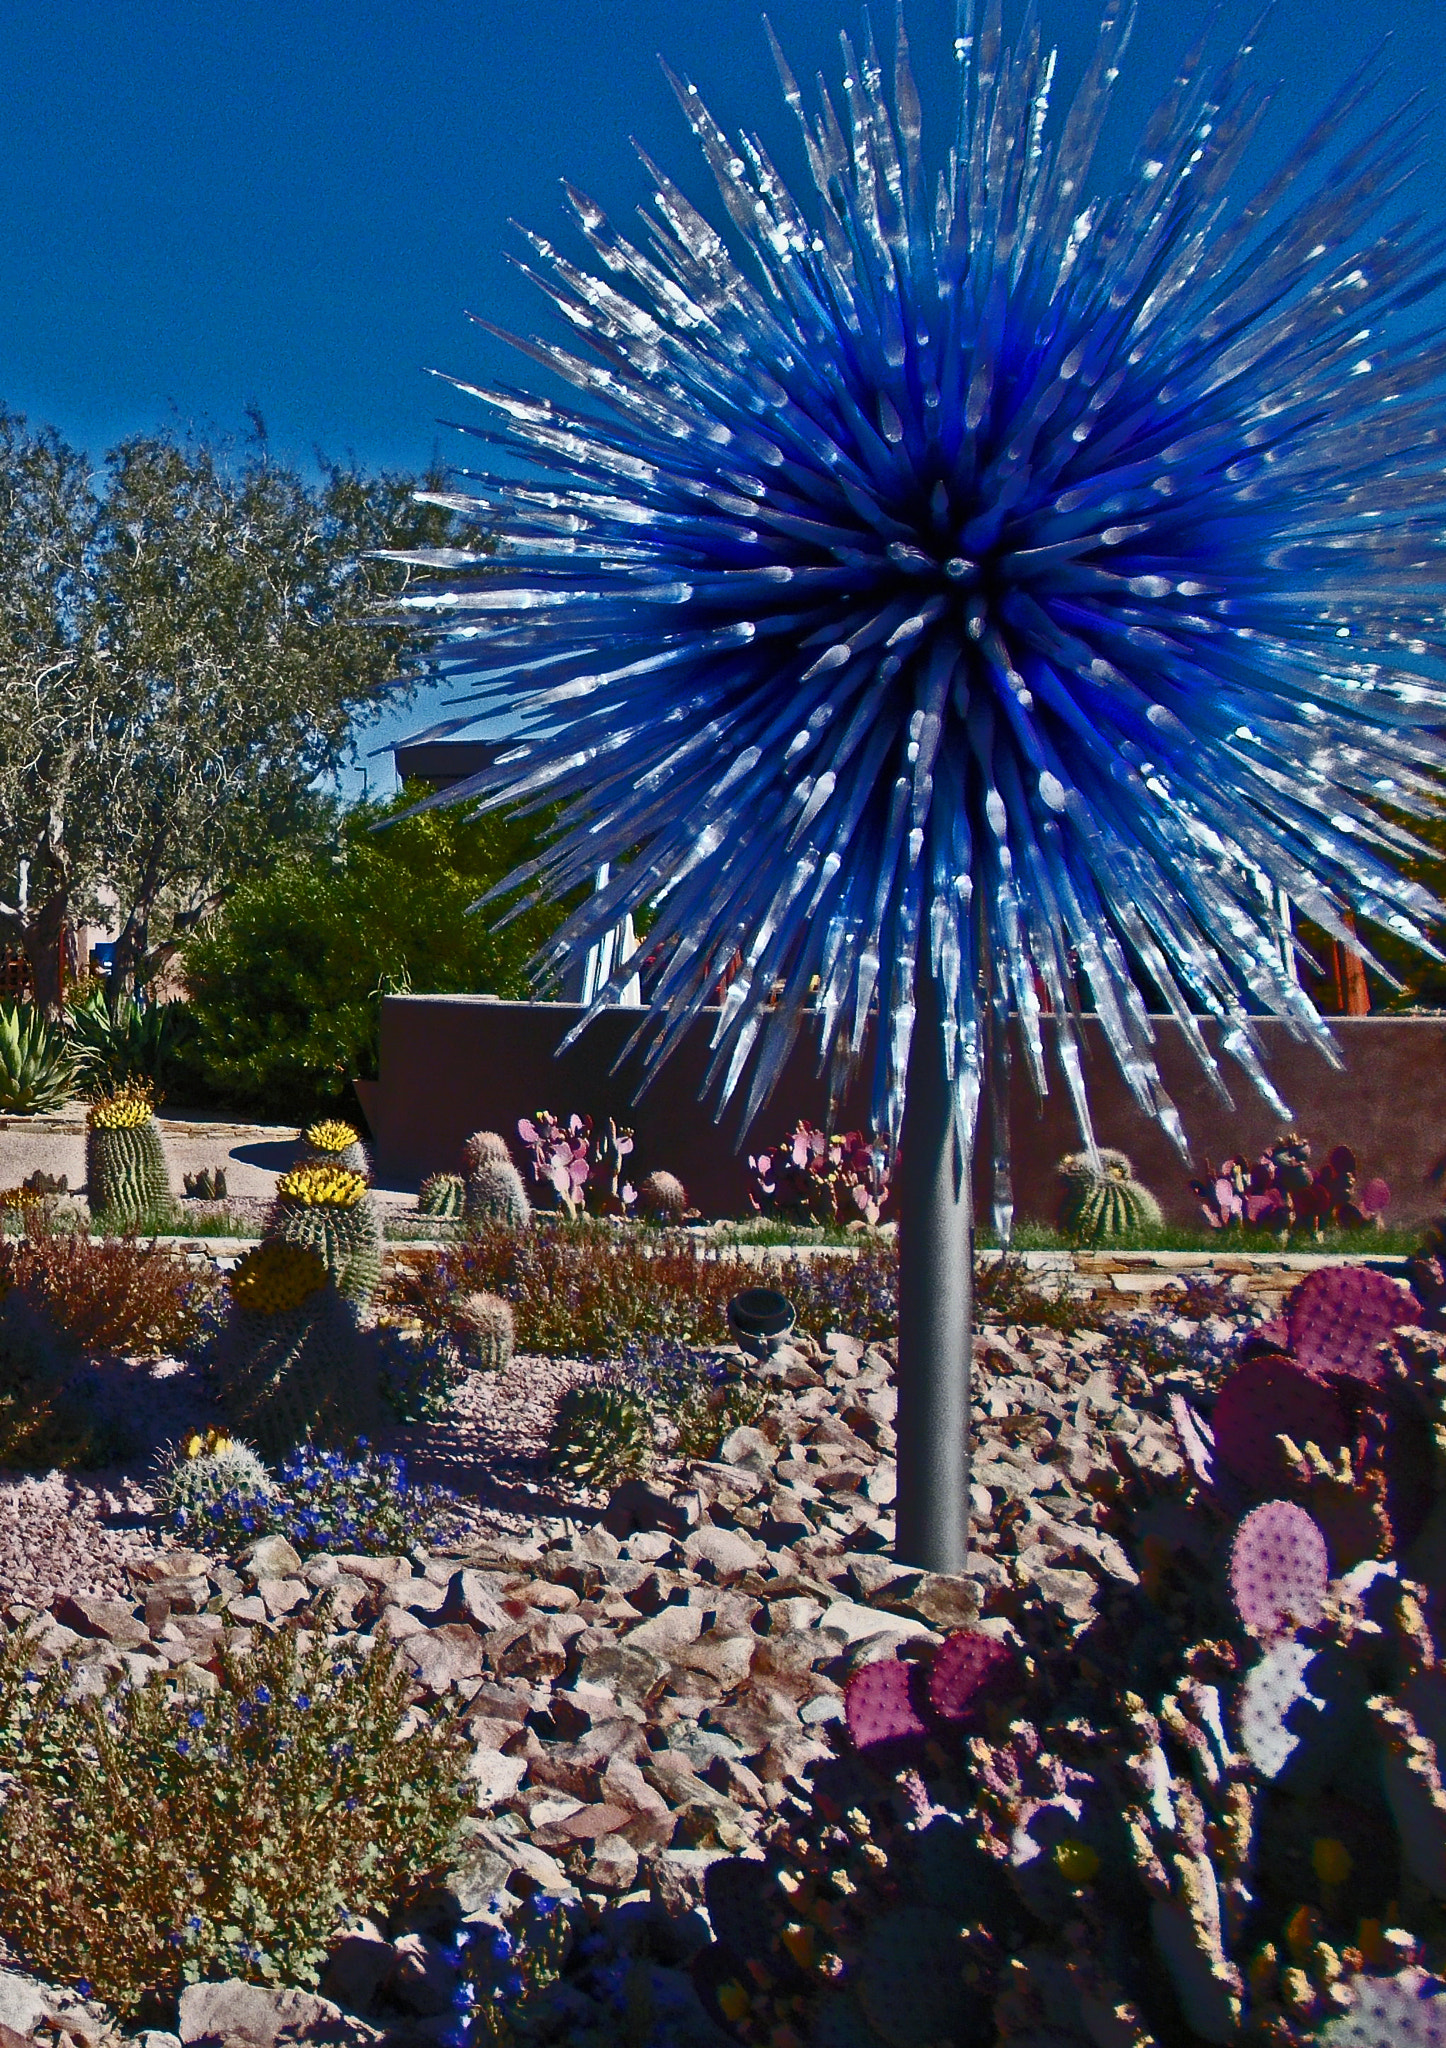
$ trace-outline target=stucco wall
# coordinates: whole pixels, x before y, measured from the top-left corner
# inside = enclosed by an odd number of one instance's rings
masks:
[[[382,1004],[380,1083],[366,1093],[380,1176],[387,1185],[413,1188],[426,1172],[458,1168],[462,1142],[471,1130],[491,1127],[516,1142],[516,1120],[539,1109],[615,1116],[635,1129],[637,1175],[662,1166],[681,1175],[695,1203],[708,1215],[747,1214],[747,1142],[736,1151],[737,1109],[718,1128],[698,1099],[709,1060],[707,1041],[716,1012],[707,1013],[635,1106],[630,1097],[642,1070],[636,1052],[616,1075],[608,1071],[641,1017],[637,1010],[606,1013],[559,1059],[553,1051],[582,1011],[565,1003],[507,1003],[482,996],[389,996]],[[1414,1224],[1442,1206],[1428,1176],[1446,1153],[1446,1017],[1332,1019],[1344,1066],[1338,1072],[1273,1021],[1261,1022],[1271,1073],[1319,1158],[1336,1142],[1353,1145],[1367,1174],[1383,1174],[1394,1191],[1389,1221]],[[1173,1022],[1156,1019],[1162,1073],[1199,1160],[1262,1150],[1280,1122],[1227,1061],[1234,1111],[1215,1100]],[[1097,1139],[1127,1152],[1175,1221],[1197,1220],[1186,1168],[1155,1125],[1136,1110],[1092,1018],[1083,1027]],[[1042,1106],[1016,1061],[1010,1109],[1018,1213],[1043,1220],[1054,1211],[1056,1161],[1079,1143],[1057,1066]],[[813,1031],[804,1029],[750,1148],[773,1142],[801,1116],[822,1125],[827,1104]],[[845,1105],[844,1127],[867,1122],[867,1091],[861,1083]]]

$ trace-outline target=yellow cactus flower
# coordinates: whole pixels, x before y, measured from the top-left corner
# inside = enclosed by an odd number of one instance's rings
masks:
[[[340,1153],[349,1146],[360,1142],[359,1133],[349,1124],[339,1119],[327,1118],[315,1122],[306,1128],[304,1135],[305,1141],[312,1149],[325,1152]]]
[[[292,1311],[326,1283],[327,1273],[323,1259],[309,1247],[276,1240],[267,1240],[242,1256],[227,1278],[229,1291],[236,1308],[253,1315],[278,1314]]]
[[[88,1128],[103,1130],[135,1129],[145,1124],[154,1113],[154,1099],[152,1085],[148,1082],[129,1082],[89,1106],[87,1113]]]
[[[300,1207],[352,1208],[359,1204],[366,1192],[366,1182],[362,1175],[351,1170],[329,1165],[300,1165],[279,1177],[277,1184],[277,1195],[284,1202]]]

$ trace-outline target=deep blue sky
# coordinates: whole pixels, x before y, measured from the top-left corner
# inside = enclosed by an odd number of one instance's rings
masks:
[[[761,31],[759,0],[349,0],[233,0],[223,8],[182,0],[89,0],[87,5],[13,13],[0,62],[6,134],[0,166],[0,399],[98,454],[123,435],[168,424],[216,435],[245,431],[245,406],[258,406],[277,452],[304,462],[315,447],[374,466],[414,469],[460,445],[436,421],[452,405],[426,365],[473,377],[516,374],[506,350],[463,319],[467,308],[527,332],[546,320],[535,290],[504,259],[519,244],[508,219],[566,236],[558,178],[569,176],[625,225],[648,188],[627,140],[634,133],[698,201],[710,184],[655,58],[692,77],[725,128],[756,127],[798,190],[801,158]],[[1261,162],[1295,132],[1371,42],[1390,31],[1394,90],[1425,84],[1440,127],[1446,6],[1429,0],[1280,0],[1259,44],[1256,75],[1286,81],[1268,124]],[[1207,16],[1206,0],[1143,0],[1099,177],[1117,168],[1183,48]],[[801,80],[839,78],[837,28],[858,26],[857,0],[773,0],[768,12]],[[954,0],[907,0],[906,17],[928,112],[945,116]],[[1059,42],[1063,84],[1072,82],[1094,39],[1095,0],[1042,0],[1045,31]],[[1255,21],[1259,0],[1222,0],[1216,46],[1224,49]],[[1422,194],[1430,208],[1446,209],[1446,184],[1436,169]],[[892,0],[874,8],[881,41],[890,32]]]

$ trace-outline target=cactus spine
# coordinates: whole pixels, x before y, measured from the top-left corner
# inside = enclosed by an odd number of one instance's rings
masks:
[[[339,1167],[302,1165],[277,1180],[276,1200],[267,1223],[265,1236],[312,1248],[322,1260],[341,1296],[361,1309],[369,1305],[381,1276],[382,1238],[379,1214],[361,1175]]]
[[[128,1083],[92,1104],[87,1113],[86,1161],[88,1197],[92,1213],[116,1220],[135,1220],[167,1207],[172,1194],[149,1084]]]
[[[1118,1151],[1100,1149],[1094,1157],[1087,1153],[1067,1156],[1058,1167],[1064,1185],[1058,1212],[1059,1228],[1064,1235],[1085,1243],[1106,1242],[1160,1226],[1164,1219],[1155,1195],[1134,1179],[1130,1159]]]

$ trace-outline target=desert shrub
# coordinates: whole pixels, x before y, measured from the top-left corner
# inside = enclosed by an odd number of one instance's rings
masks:
[[[631,1340],[609,1370],[643,1396],[653,1415],[663,1423],[669,1449],[683,1458],[714,1460],[724,1440],[736,1427],[758,1423],[766,1407],[766,1389],[731,1360],[698,1355],[673,1338],[653,1338],[640,1343]]]
[[[6,1267],[0,1264],[0,1468],[25,1471],[98,1469],[109,1464],[124,1450],[124,1438],[113,1422],[91,1411],[73,1380],[80,1362],[73,1345],[69,1344],[46,1311],[14,1283]]]
[[[211,1274],[200,1275],[184,1254],[131,1235],[96,1242],[81,1232],[30,1235],[5,1249],[5,1267],[12,1280],[50,1315],[56,1327],[83,1352],[146,1355],[177,1354],[193,1341],[203,1327],[206,1304],[220,1286]]]
[[[520,1238],[494,1227],[482,1227],[442,1255],[407,1268],[392,1284],[391,1303],[432,1328],[444,1323],[448,1295],[483,1291],[501,1295],[513,1304],[518,1351],[617,1359],[628,1339],[663,1335],[694,1343],[726,1342],[725,1302],[746,1282],[737,1263],[704,1259],[693,1245],[666,1243],[654,1252],[647,1244],[589,1224],[556,1222]]]
[[[403,1457],[373,1451],[363,1440],[352,1456],[303,1444],[282,1461],[270,1491],[232,1486],[217,1499],[173,1509],[170,1523],[188,1542],[215,1551],[234,1551],[261,1535],[281,1534],[302,1550],[400,1556],[417,1543],[445,1543],[455,1532],[459,1523],[457,1496],[445,1488],[411,1485]]]
[[[37,1114],[60,1109],[74,1091],[78,1066],[64,1032],[29,1001],[0,1000],[0,1112]]]
[[[305,1122],[319,1109],[350,1103],[349,1078],[377,1073],[380,994],[411,987],[525,997],[532,993],[524,963],[563,918],[563,908],[528,909],[498,934],[491,918],[466,916],[468,904],[536,852],[548,818],[472,820],[459,811],[437,810],[407,819],[399,815],[425,791],[414,786],[393,801],[356,805],[337,818],[335,849],[285,859],[238,888],[213,926],[187,948],[184,965],[196,1037],[172,1092]]]
[[[0,1822],[6,1880],[0,1887],[0,1935],[26,1966],[53,1982],[86,1987],[125,2014],[166,2019],[185,1983],[234,1977],[256,1983],[314,1985],[342,1912],[386,1914],[444,1864],[468,1804],[463,1775],[471,1749],[452,1718],[442,1714],[399,1741],[410,1685],[381,1642],[370,1655],[316,1638],[304,1653],[286,1626],[246,1654],[218,1649],[215,1693],[188,1696],[156,1684],[67,1702],[70,1674],[62,1663],[40,1677],[28,1668],[32,1639],[17,1629],[0,1646],[0,1768],[6,1775]]]

